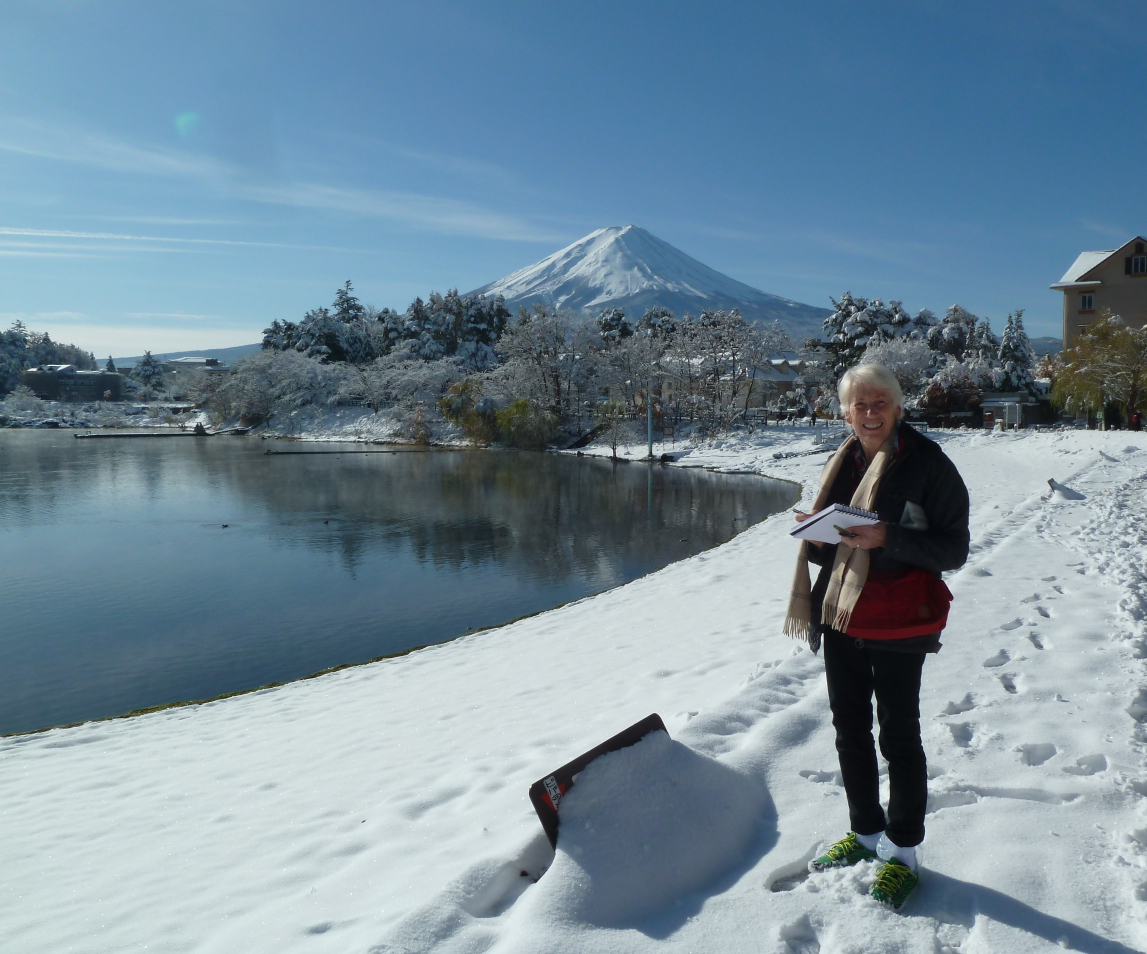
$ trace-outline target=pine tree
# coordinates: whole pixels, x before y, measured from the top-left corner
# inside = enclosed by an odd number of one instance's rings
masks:
[[[1023,308],[1009,314],[998,354],[998,359],[1003,375],[1000,387],[1005,391],[1025,391],[1034,395],[1036,391],[1032,370],[1034,362],[1030,343],[1023,326],[1022,320]]]
[[[961,360],[969,347],[969,343],[974,340],[977,325],[979,318],[956,303],[948,309],[940,323],[928,330],[928,342],[933,350]]]
[[[365,309],[357,297],[352,294],[353,290],[351,281],[347,280],[342,288],[337,289],[333,307],[333,318],[338,321],[347,322],[363,319]]]
[[[109,373],[116,373],[117,370],[112,357],[111,358],[110,354],[105,367],[105,371]]]
[[[149,388],[158,387],[162,382],[164,373],[162,365],[148,350],[134,369],[132,376]]]
[[[903,309],[900,302],[894,300],[885,305],[881,299],[868,300],[845,292],[839,301],[833,300],[836,311],[824,321],[823,328],[829,337],[828,346],[833,355],[833,372],[837,378],[861,360],[868,346],[900,336],[912,324],[912,319]]]
[[[645,314],[639,319],[636,330],[638,334],[667,339],[671,339],[676,331],[677,326],[672,311],[662,306],[652,306],[646,310]]]
[[[969,342],[963,358],[968,360],[974,357],[990,362],[995,362],[998,358],[1001,341],[991,330],[989,319],[985,318],[977,324],[973,337]]]
[[[606,341],[618,341],[632,335],[633,330],[626,317],[623,309],[612,307],[603,310],[595,321],[601,338]]]

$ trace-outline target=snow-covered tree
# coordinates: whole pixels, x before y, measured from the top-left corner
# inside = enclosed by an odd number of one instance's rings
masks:
[[[942,412],[957,410],[965,410],[979,403],[982,396],[979,375],[972,367],[950,355],[943,357],[943,366],[926,382],[917,402],[919,408]]]
[[[970,342],[974,342],[978,318],[957,303],[948,308],[941,322],[928,330],[927,341],[934,351],[962,360],[969,347]]]
[[[560,413],[573,368],[570,345],[574,322],[571,316],[544,303],[536,303],[531,311],[521,308],[516,320],[508,325],[496,348],[505,361],[499,371],[499,380],[513,398],[529,397],[556,413]]]
[[[972,338],[968,343],[963,356],[966,361],[972,357],[977,357],[990,363],[995,363],[998,359],[1000,340],[991,330],[989,319],[985,318],[976,325]]]
[[[21,373],[28,368],[50,364],[72,364],[79,370],[91,370],[96,368],[95,360],[86,352],[74,346],[54,342],[47,333],[37,333],[30,330],[18,319],[8,331],[0,332],[0,395],[19,387]]]
[[[649,307],[638,322],[636,330],[639,334],[666,339],[671,339],[676,331],[677,323],[672,312],[667,308],[660,306]]]
[[[1023,308],[1008,316],[998,355],[998,361],[1003,374],[1001,389],[1007,391],[1026,391],[1032,394],[1036,393],[1032,371],[1034,362],[1030,342],[1022,324]]]
[[[933,311],[925,308],[920,310],[912,319],[906,330],[907,337],[927,341],[932,328],[939,323]]]
[[[164,371],[160,362],[148,350],[133,370],[132,376],[147,388],[154,389],[161,387],[164,375]]]
[[[881,364],[890,370],[897,379],[906,398],[914,398],[921,390],[930,374],[935,371],[940,356],[934,352],[927,342],[918,338],[897,338],[871,343],[866,350],[862,362]]]
[[[903,309],[899,301],[890,301],[887,305],[880,299],[868,300],[845,291],[840,300],[832,300],[836,310],[823,323],[829,349],[834,356],[833,372],[838,377],[861,360],[869,344],[897,337],[910,327],[912,319]]]
[[[601,337],[606,341],[617,341],[632,335],[633,330],[622,308],[608,307],[603,310],[595,320]]]
[[[45,412],[45,405],[30,388],[24,385],[19,385],[0,400],[0,412],[7,416],[27,416],[40,415]]]
[[[345,351],[342,339],[344,328],[341,322],[337,321],[326,307],[319,307],[307,312],[298,326],[294,350],[307,356],[324,361],[341,361],[345,359]]]
[[[353,295],[353,289],[351,281],[347,280],[344,285],[336,291],[333,312],[333,318],[344,323],[360,320],[364,317],[365,310],[358,298]]]

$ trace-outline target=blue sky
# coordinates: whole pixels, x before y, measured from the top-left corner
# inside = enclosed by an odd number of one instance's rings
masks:
[[[257,341],[272,318],[298,318],[350,278],[365,303],[400,308],[434,288],[469,290],[524,266],[602,226],[636,223],[716,269],[763,290],[820,306],[844,290],[940,311],[955,301],[1000,325],[1009,309],[1026,308],[1029,334],[1060,334],[1060,295],[1048,289],[1082,249],[1112,248],[1147,228],[1142,166],[1147,128],[1141,82],[1147,51],[1141,5],[1050,0],[1041,2],[687,3],[387,2],[8,0],[0,6],[0,323],[24,322],[103,355],[218,347]]]

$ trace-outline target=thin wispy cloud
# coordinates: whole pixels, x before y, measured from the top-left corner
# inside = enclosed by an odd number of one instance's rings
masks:
[[[153,319],[157,318],[195,321],[214,320],[222,320],[224,316],[207,314],[193,314],[178,312],[159,313],[153,312],[126,312],[124,317],[136,319]]]
[[[128,234],[105,232],[91,232],[10,227],[0,227],[0,236],[10,236],[71,239],[95,241],[124,241],[146,243],[165,243],[176,245],[239,246],[328,251],[353,251],[349,249],[336,247],[219,239],[192,238]]]
[[[49,126],[20,119],[0,121],[0,151],[72,163],[127,174],[195,180],[225,196],[262,204],[307,209],[389,221],[418,230],[451,235],[514,241],[553,242],[569,238],[523,218],[467,201],[418,193],[344,187],[308,182],[269,183],[254,181],[245,170],[207,155],[131,143],[86,130]],[[475,173],[494,174],[495,168],[462,160],[410,153],[415,157]],[[213,243],[219,244],[306,248],[268,243],[148,237],[152,240]],[[87,238],[111,238],[111,234],[89,233]],[[142,241],[145,237],[117,236]]]
[[[65,251],[50,249],[46,250],[40,249],[0,248],[0,256],[5,257],[48,258],[94,258],[105,257],[105,254],[77,251]]]
[[[240,219],[232,218],[191,218],[168,216],[123,215],[105,215],[81,214],[74,217],[81,219],[94,219],[103,221],[126,222],[155,225],[188,226],[237,226],[250,224]]]
[[[234,167],[208,156],[182,151],[136,145],[95,132],[75,127],[51,126],[18,118],[7,117],[0,125],[0,151],[81,164],[110,171],[157,176],[191,177],[200,179],[227,178],[234,174]]]
[[[454,235],[517,241],[546,242],[560,241],[565,238],[548,229],[541,228],[521,218],[500,213],[463,201],[410,193],[340,188],[317,184],[294,183],[286,185],[244,186],[237,190],[239,195],[252,201],[386,219],[424,230]]]

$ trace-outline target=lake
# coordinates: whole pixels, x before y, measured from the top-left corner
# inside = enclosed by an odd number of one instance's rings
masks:
[[[239,437],[76,440],[71,431],[0,430],[0,733],[18,732],[240,691],[449,639],[608,589],[718,544],[797,501],[796,485],[749,475],[717,475],[702,470],[517,451],[400,449],[380,454],[376,446],[307,444]]]

